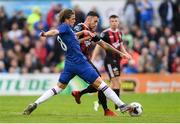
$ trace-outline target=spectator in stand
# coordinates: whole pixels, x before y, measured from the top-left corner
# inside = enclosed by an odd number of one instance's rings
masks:
[[[144,35],[142,31],[141,29],[140,31],[139,27],[135,34],[135,38],[136,37],[138,41],[142,43]]]
[[[134,44],[133,49],[134,51],[140,54],[141,52],[141,42],[136,38],[133,39]]]
[[[78,23],[83,23],[85,20],[85,13],[81,10],[79,5],[75,5],[73,10],[75,11],[76,16],[76,20],[75,25],[80,24]]]
[[[16,22],[12,24],[12,28],[8,33],[8,38],[14,42],[15,42],[17,39],[19,43],[20,38],[22,38],[22,32],[23,34],[22,30],[20,30],[17,23]]]
[[[160,69],[160,73],[168,73],[168,57],[167,56],[163,56],[162,61],[162,65]]]
[[[155,41],[157,44],[159,37],[159,35],[156,27],[153,26],[149,27],[149,29],[147,35],[149,40],[151,41]]]
[[[142,73],[145,72],[146,72],[145,67],[146,64],[148,60],[148,58],[152,57],[148,54],[149,52],[150,51],[146,48],[144,48],[141,50],[141,54],[139,58],[138,67],[138,72]]]
[[[26,23],[26,18],[23,11],[21,10],[15,10],[14,9],[13,16],[9,18],[8,23],[8,29],[11,29],[13,23],[17,23],[19,28],[19,29],[23,29],[25,27]]]
[[[42,30],[45,31],[49,30],[48,25],[45,21],[42,20],[42,16],[40,16],[40,20],[34,23],[35,35],[37,37],[39,37],[39,35]]]
[[[139,18],[138,18],[140,21],[140,26],[143,32],[144,31],[146,33],[148,27],[152,25],[153,23],[153,6],[151,2],[149,1],[151,0],[141,0],[143,1],[139,1],[137,4],[137,8],[139,12]]]
[[[162,0],[164,1],[160,4],[159,9],[159,14],[161,18],[161,21],[162,27],[172,27],[173,25],[173,21],[174,11],[175,7],[173,2],[171,1],[173,0]]]
[[[150,41],[148,37],[146,36],[144,36],[143,39],[141,46],[141,48],[145,48],[143,47],[148,48],[149,46],[149,41]]]
[[[22,52],[25,54],[27,54],[33,46],[32,45],[30,38],[31,37],[25,36],[23,39],[23,41],[21,45],[22,45]]]
[[[176,5],[175,3],[176,7],[174,13],[174,27],[176,32],[180,32],[180,22],[179,24],[180,20],[180,1],[178,0],[176,0]]]
[[[147,59],[145,64],[144,67],[144,72],[149,73],[154,73],[155,72],[155,68],[154,59],[153,57],[149,55],[146,59]]]
[[[123,41],[127,43],[129,49],[130,47],[132,50],[133,44],[133,38],[131,34],[130,35],[129,30],[126,26],[124,29],[123,27],[123,34],[124,32],[122,39],[123,37]]]
[[[50,10],[49,10],[47,14],[46,21],[49,27],[52,27],[55,20],[56,13],[57,15],[62,9],[62,4],[55,4],[53,5],[52,6]]]
[[[41,70],[42,73],[50,73],[50,71],[49,67],[45,66],[43,66]]]
[[[22,67],[23,71],[22,69],[23,73],[29,72],[27,73],[32,73],[36,66],[35,62],[33,65],[34,58],[33,60],[33,56],[29,53],[25,55],[25,62],[24,60],[23,69]]]
[[[11,30],[13,24],[16,23],[17,23],[17,10],[16,9],[11,13],[13,14],[9,17],[8,18],[8,26],[7,24],[8,28],[7,26],[8,30]]]
[[[22,68],[21,66],[21,73],[23,74],[27,74],[31,72],[29,72],[27,67],[23,66]]]
[[[133,74],[138,73],[138,70],[135,65],[135,61],[134,60],[130,60],[128,63],[127,67],[124,68],[123,71],[125,74]]]
[[[0,60],[0,73],[7,73],[7,71],[5,67],[5,63],[4,62]]]
[[[5,60],[6,67],[9,71],[10,64],[10,62],[12,59],[16,59],[16,57],[13,50],[12,49],[8,49],[10,50],[6,51],[6,58],[4,58]]]
[[[2,33],[4,34],[2,40],[2,45],[4,50],[6,51],[10,49],[13,49],[14,45],[13,41],[9,39],[8,34],[7,32]]]
[[[7,27],[6,29],[7,25],[8,19],[3,6],[0,6],[0,40],[1,40],[3,36],[2,36],[4,31],[6,31]]]
[[[47,50],[44,45],[41,41],[36,41],[35,46],[35,54],[37,58],[40,62],[43,66],[44,65],[46,61],[47,51]]]
[[[180,57],[176,57],[173,62],[172,65],[172,72],[175,73],[177,72],[180,73]]]
[[[26,24],[26,20],[27,20],[25,16],[23,11],[21,9],[19,12],[18,10],[17,21],[19,29],[23,29],[24,28]]]
[[[18,62],[19,61],[15,58],[13,59],[11,59],[10,62],[9,73],[20,73],[20,68]]]
[[[160,36],[159,40],[158,44],[159,42],[158,47],[161,51],[162,49],[163,55],[168,56],[168,50],[169,50],[165,37],[161,37]]]
[[[0,62],[1,60],[4,64],[5,60],[6,62],[5,57],[5,51],[4,50],[0,48]]]
[[[149,44],[149,54],[154,58],[156,56],[157,52],[157,45],[155,41],[150,41]]]
[[[32,10],[32,14],[29,15],[27,19],[27,22],[29,30],[33,30],[33,27],[34,23],[38,22],[39,21],[40,21],[41,14],[40,9],[38,6],[34,7]]]
[[[178,47],[175,39],[172,35],[169,39],[168,37],[169,50],[168,63],[168,71],[171,72],[173,71],[171,67],[172,67],[173,62],[176,56],[177,48]]]
[[[157,49],[157,53],[155,57],[154,58],[155,72],[160,72],[161,68],[162,70],[163,64],[162,60],[163,56],[163,52],[160,48],[158,51]]]
[[[124,15],[125,21],[129,29],[133,28],[132,27],[136,22],[136,7],[135,0],[127,0],[124,8]]]

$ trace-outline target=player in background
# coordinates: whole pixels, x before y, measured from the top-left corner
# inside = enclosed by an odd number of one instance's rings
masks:
[[[110,79],[111,85],[111,87],[118,96],[120,96],[120,75],[121,71],[120,64],[121,58],[118,54],[110,52],[106,50],[106,54],[104,64],[106,71],[108,74]],[[122,35],[123,35],[121,31],[119,29],[119,17],[116,15],[111,15],[109,18],[110,27],[102,32],[101,35],[101,39],[102,39],[115,48],[122,51],[123,53],[128,54],[128,53],[125,48],[123,44]],[[92,62],[94,58],[98,52],[100,47],[97,45],[95,49],[94,54],[92,60]],[[116,106],[115,104],[115,108],[118,112],[119,110],[118,106]]]
[[[111,15],[109,18],[110,24],[110,28],[107,29],[101,33],[101,39],[109,44],[115,48],[115,49],[120,50],[130,58],[132,57],[130,56],[126,50],[123,45],[122,34],[119,30],[119,17],[115,15]],[[117,95],[119,96],[120,90],[120,82],[119,78],[120,74],[120,58],[119,54],[110,52],[111,51],[106,50],[105,65],[106,71],[107,71],[110,78],[110,80],[112,84],[112,88]],[[81,91],[73,91],[72,94],[75,98],[75,99],[78,104],[80,103],[80,99],[83,94],[90,93],[98,91],[90,85],[87,88]],[[97,112],[99,105],[99,102],[105,110],[107,107],[107,101],[105,96],[104,98],[104,94],[100,91],[98,93],[98,97],[99,101],[94,103],[94,108]],[[99,45],[96,45],[96,47],[93,53],[91,60],[93,61],[100,48]],[[118,107],[116,105],[115,107],[118,111]],[[82,24],[78,24],[80,25],[84,25],[83,22]],[[78,26],[77,29],[80,29]],[[86,27],[88,27],[87,25]],[[92,29],[91,27],[90,29]]]
[[[121,112],[125,112],[132,109],[131,105],[126,104],[121,100],[119,98],[114,92],[112,89],[107,86],[107,85],[101,78],[96,71],[88,61],[81,51],[79,42],[76,35],[74,33],[72,29],[73,26],[75,22],[75,12],[70,9],[63,9],[59,14],[59,23],[58,29],[53,29],[46,32],[41,32],[41,36],[44,37],[49,37],[56,36],[58,41],[61,45],[62,48],[65,52],[65,65],[64,70],[61,74],[58,81],[57,85],[47,91],[43,94],[33,103],[27,106],[23,113],[24,115],[28,115],[37,108],[37,106],[44,102],[53,96],[63,91],[66,87],[69,82],[73,77],[77,75],[97,89],[102,90],[106,97],[112,100],[121,110]],[[96,37],[98,36],[96,36],[90,32],[86,31],[82,31],[82,33],[88,33],[92,38]]]
[[[79,35],[79,37],[78,37],[81,43],[80,42],[81,49],[83,53],[88,59],[88,60],[96,70],[100,77],[100,74],[96,68],[91,61],[91,51],[89,50],[92,46],[92,42],[93,42],[99,45],[106,50],[110,52],[117,53],[119,56],[119,52],[113,47],[107,43],[102,40],[96,40],[92,38],[85,34],[81,34],[83,35]],[[93,32],[94,34],[99,21],[99,16],[96,12],[90,11],[87,15],[86,19],[84,23],[80,23],[78,24],[74,27],[74,31],[78,33],[79,32],[84,31],[82,30],[87,30]],[[108,109],[107,105],[106,98],[102,91],[99,91],[98,98],[102,105],[104,111],[104,115],[107,116],[116,116],[116,114],[112,111],[109,109]],[[76,98],[75,96],[78,95],[81,95],[82,92],[80,92],[80,94],[77,93],[79,92],[74,91],[73,93],[72,91],[72,95]],[[92,87],[92,89],[90,86],[91,90],[89,90],[89,94],[90,92],[94,92],[98,91],[96,89]],[[80,104],[80,101],[75,101],[79,104]],[[78,100],[77,98],[76,100]]]

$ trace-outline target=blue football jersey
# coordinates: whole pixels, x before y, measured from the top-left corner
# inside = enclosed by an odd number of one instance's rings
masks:
[[[57,35],[57,40],[60,44],[62,48],[65,52],[65,55],[66,61],[74,63],[81,63],[87,61],[87,59],[83,54],[81,51],[80,46],[80,44],[77,38],[70,25],[66,24],[67,23],[64,23],[60,24],[58,28],[59,32],[58,37]]]

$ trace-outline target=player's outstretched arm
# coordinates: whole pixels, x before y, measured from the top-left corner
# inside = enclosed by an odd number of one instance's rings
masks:
[[[53,29],[51,30],[50,30],[46,32],[42,31],[40,34],[41,37],[50,37],[55,36],[60,33],[59,32],[57,29]]]
[[[122,57],[126,57],[126,58],[130,59],[129,56],[128,56],[122,52],[116,49],[109,44],[105,42],[102,40],[101,42],[97,42],[100,46],[106,50],[117,53],[118,54]]]
[[[78,36],[78,37],[84,34],[85,35],[92,37],[96,36],[95,35],[95,33],[93,33],[87,30],[81,30],[83,31],[76,32],[76,36]]]

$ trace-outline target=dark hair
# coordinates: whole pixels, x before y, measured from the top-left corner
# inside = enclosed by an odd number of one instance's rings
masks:
[[[63,9],[59,14],[59,22],[62,23],[66,20],[64,19],[68,19],[74,14],[76,13],[72,10],[70,9]]]
[[[87,15],[88,16],[95,16],[99,18],[99,14],[93,11],[89,11]]]
[[[119,18],[119,16],[115,15],[111,15],[109,18],[109,19],[114,18]]]

